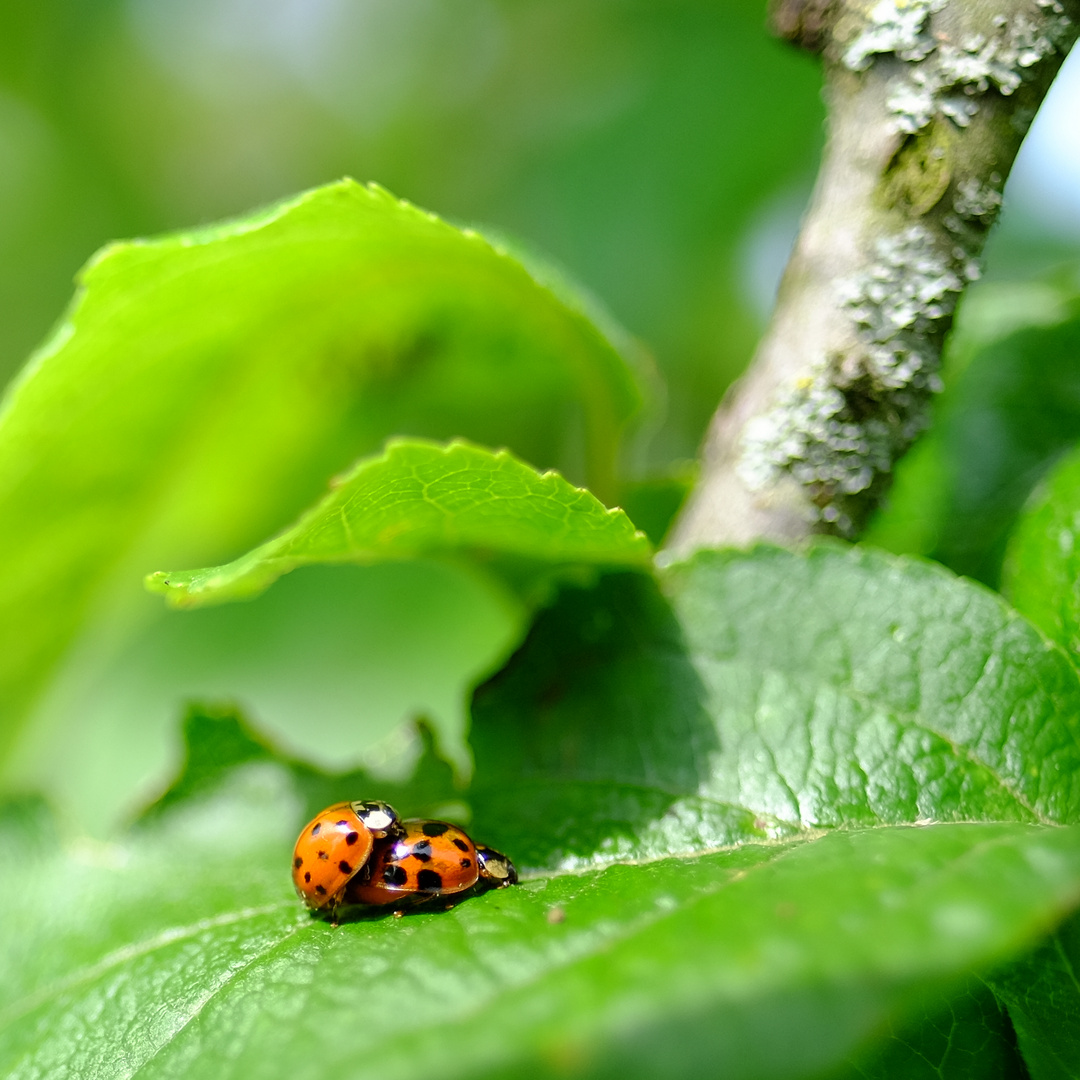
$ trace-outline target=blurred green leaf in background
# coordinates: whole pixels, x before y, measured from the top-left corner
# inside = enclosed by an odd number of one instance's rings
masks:
[[[821,135],[817,66],[766,35],[763,0],[571,3],[566,0],[267,0],[125,0],[86,4],[46,0],[33,6],[7,5],[0,14],[1,129],[28,175],[0,219],[20,223],[14,235],[0,234],[0,306],[9,314],[0,331],[0,372],[11,372],[63,307],[72,274],[89,253],[108,240],[221,218],[345,174],[378,181],[397,194],[455,220],[487,222],[559,259],[652,348],[671,385],[673,419],[660,454],[690,455],[722,387],[746,361],[758,320],[747,308],[741,249],[751,224],[777,204],[792,227],[791,191],[808,192]]]

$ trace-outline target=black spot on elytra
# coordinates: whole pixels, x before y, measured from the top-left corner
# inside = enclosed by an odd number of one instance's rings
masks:
[[[316,836],[320,833],[321,829],[321,823],[316,823],[311,831],[311,836]]]
[[[441,889],[443,884],[442,876],[438,872],[426,868],[419,871],[417,878],[417,884],[420,890],[425,891],[437,891]]]
[[[321,885],[316,885],[315,890],[317,894],[322,895],[326,895],[326,891],[325,887]]]
[[[359,835],[357,832],[354,831],[347,834],[345,838],[346,843],[351,846],[357,842]]]
[[[321,860],[328,860],[329,857],[327,852],[321,849],[318,853],[318,858]]]
[[[460,861],[460,866],[463,868],[469,868],[472,864],[471,860],[467,858],[461,858]]]
[[[349,821],[347,819],[343,819],[336,822],[336,826],[345,826],[349,825]]]
[[[303,860],[301,856],[296,856],[294,860],[294,867],[298,869],[302,866]]]
[[[407,873],[401,866],[387,866],[383,872],[383,878],[386,883],[396,886],[402,886],[406,884],[408,877]]]
[[[432,837],[437,837],[442,835],[451,827],[444,822],[431,821],[423,823],[422,830],[425,836]]]
[[[466,842],[459,838],[454,838],[453,843],[459,850],[464,851],[468,851],[469,847]]]
[[[348,875],[352,873],[353,869],[349,863],[342,859],[339,863],[339,868],[342,873]]]
[[[310,883],[311,880],[311,876],[310,872],[305,872],[304,878],[305,882],[306,883]]]
[[[413,845],[413,846],[410,854],[419,861],[424,862],[430,861],[432,857],[432,849],[429,841],[420,841]]]

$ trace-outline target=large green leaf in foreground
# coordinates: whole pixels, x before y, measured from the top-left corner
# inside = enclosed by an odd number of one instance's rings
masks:
[[[380,457],[363,461],[293,527],[227,566],[191,571],[161,571],[148,578],[148,586],[181,607],[249,598],[265,590],[282,575],[302,565],[443,557],[468,558],[499,571],[526,589],[558,569],[585,565],[646,567],[649,563],[651,547],[621,510],[608,510],[585,490],[575,488],[553,471],[542,475],[504,451],[495,452],[458,442],[445,446],[413,440],[397,440]]]
[[[595,590],[568,590],[541,618],[509,666],[477,691],[473,708],[474,811],[493,839],[533,865],[577,865],[597,859],[652,856],[823,827],[930,821],[1000,820],[1071,823],[1080,820],[1080,681],[1070,660],[995,594],[928,563],[824,543],[803,555],[765,547],[747,552],[706,552],[665,572],[660,587],[642,575],[610,576]]]
[[[466,438],[512,449],[539,468],[556,467],[610,498],[620,431],[639,403],[635,380],[619,354],[581,311],[533,279],[521,264],[473,233],[460,231],[380,190],[344,180],[226,225],[154,240],[110,245],[87,266],[71,311],[0,404],[0,744],[0,759],[8,750],[22,712],[66,646],[93,613],[107,621],[118,607],[138,610],[140,576],[156,567],[211,565],[248,549],[293,519],[325,490],[326,479],[395,434]]]
[[[954,1080],[1005,1075],[1016,1065],[1010,1026],[977,977],[1016,1004],[1021,1045],[1037,1037],[1050,999],[1071,1015],[1068,987],[1042,957],[1080,901],[1080,835],[1078,817],[1077,674],[1065,655],[987,590],[925,564],[828,544],[799,555],[774,549],[704,554],[665,573],[661,589],[644,573],[611,574],[594,589],[565,588],[510,665],[476,694],[471,834],[503,848],[528,872],[523,884],[434,913],[355,919],[336,929],[307,917],[289,891],[290,846],[315,797],[386,795],[363,775],[323,783],[295,762],[283,762],[229,717],[191,719],[188,766],[172,793],[124,843],[88,846],[54,834],[24,807],[0,834],[0,860],[19,869],[18,886],[0,893],[0,948],[9,959],[0,994],[0,1072],[13,1076],[270,1077],[582,1076],[873,1077],[936,1075]],[[393,791],[414,811],[454,795],[448,772],[428,750],[416,780]]]
[[[448,912],[348,922],[336,929],[308,917],[291,894],[287,865],[300,808],[284,773],[267,763],[234,771],[214,798],[184,801],[125,843],[93,847],[68,844],[26,807],[11,807],[0,831],[4,863],[19,866],[19,888],[0,892],[0,946],[6,959],[0,990],[0,1073],[14,1080],[37,1076],[254,1078],[477,1077],[513,1075],[803,1077],[837,1066],[897,1015],[944,990],[971,969],[988,970],[1030,946],[1080,899],[1080,837],[1075,829],[1011,824],[881,828],[529,879],[518,887],[471,900]]]

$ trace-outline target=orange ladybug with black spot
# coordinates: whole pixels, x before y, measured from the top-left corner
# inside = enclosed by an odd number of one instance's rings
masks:
[[[421,903],[439,897],[453,896],[457,899],[470,890],[477,892],[517,883],[516,871],[509,859],[490,848],[476,845],[463,830],[447,822],[424,819],[410,819],[402,822],[400,834],[377,843],[364,872],[351,878],[345,890],[343,902],[377,906],[392,904],[400,906]]]
[[[340,904],[347,884],[365,868],[377,842],[396,838],[401,832],[401,823],[395,810],[384,802],[373,800],[337,803],[325,809],[304,827],[295,845],[292,866],[293,883],[299,896],[311,910],[333,913]]]

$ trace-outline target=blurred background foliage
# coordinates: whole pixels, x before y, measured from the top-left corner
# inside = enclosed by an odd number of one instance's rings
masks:
[[[9,379],[67,304],[74,272],[103,242],[206,223],[343,175],[369,180],[454,221],[489,225],[564,265],[652,353],[667,395],[633,447],[630,471],[641,476],[693,457],[711,412],[752,351],[814,177],[824,117],[817,63],[768,37],[762,0],[75,0],[0,5],[0,382]],[[39,707],[3,783],[48,786],[87,827],[103,829],[166,774],[174,724],[187,696],[236,698],[278,735],[323,764],[402,762],[420,751],[397,727],[409,715],[463,716],[468,685],[504,658],[521,630],[480,585],[449,567],[393,567],[297,574],[254,604],[190,614],[165,612],[155,598],[139,597],[139,617],[111,608],[75,646]],[[988,249],[988,278],[1028,280],[1074,258],[1080,248],[1080,63],[1073,57],[1037,122],[1008,188],[1006,217]],[[892,520],[877,525],[881,543],[944,557],[969,535],[966,521],[950,534],[940,497],[927,526],[924,499],[943,466],[924,455]],[[1054,452],[1080,434],[1080,393],[1054,393],[1056,433],[1008,493],[1009,506],[1021,504]],[[963,549],[957,568],[995,580],[994,556]],[[640,489],[644,516],[671,496]],[[985,442],[956,453],[982,462]],[[1039,357],[1039,341],[1024,339],[1024,356]],[[988,430],[958,406],[968,430]],[[998,333],[999,371],[1010,367]]]
[[[110,238],[151,233],[213,220],[345,174],[379,182],[395,193],[454,220],[495,225],[562,261],[650,346],[668,376],[673,422],[655,451],[661,458],[691,454],[718,394],[744,361],[758,325],[743,279],[747,235],[773,211],[793,218],[812,179],[822,120],[816,65],[766,36],[762,0],[573,3],[532,0],[144,0],[48,0],[40,5],[8,5],[3,17],[3,153],[18,165],[5,170],[2,305],[18,317],[5,319],[0,347],[8,372],[37,341],[67,299],[72,273],[93,249]]]

